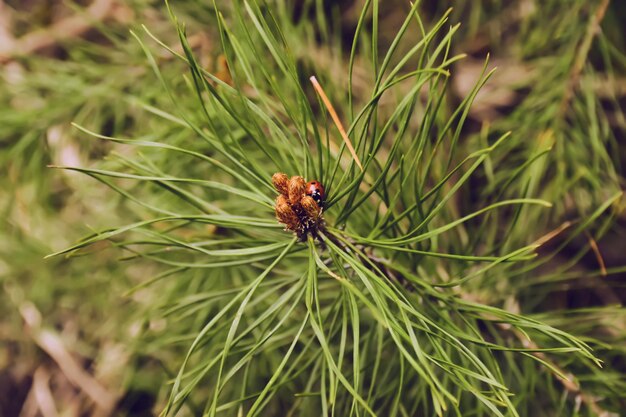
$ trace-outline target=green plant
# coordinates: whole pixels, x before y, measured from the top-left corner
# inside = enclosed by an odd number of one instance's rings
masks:
[[[79,254],[88,246],[106,239],[129,254],[126,258],[160,269],[132,291],[154,286],[160,294],[146,320],[164,319],[164,332],[146,336],[146,351],[159,359],[174,381],[163,415],[174,415],[186,406],[191,414],[302,415],[500,415],[574,413],[576,400],[556,401],[562,391],[580,397],[587,413],[598,413],[598,404],[567,375],[566,364],[597,376],[600,362],[589,346],[598,342],[575,331],[568,333],[530,314],[520,314],[514,281],[529,276],[550,257],[535,254],[547,239],[544,228],[529,231],[527,225],[546,217],[552,205],[546,192],[538,199],[537,183],[551,147],[520,151],[517,133],[462,135],[474,97],[491,76],[486,64],[470,93],[456,105],[447,95],[451,67],[464,57],[452,53],[452,41],[459,25],[448,27],[448,12],[432,24],[421,20],[418,2],[413,5],[386,51],[378,51],[378,1],[365,1],[347,60],[347,75],[340,75],[301,52],[318,37],[326,41],[329,56],[341,58],[341,39],[334,40],[325,17],[316,6],[317,32],[304,20],[294,22],[288,7],[236,1],[223,15],[217,8],[215,22],[230,76],[219,78],[199,64],[182,25],[177,26],[183,53],[173,50],[148,31],[135,35],[170,102],[161,108],[145,103],[142,108],[167,122],[170,128],[131,139],[107,136],[78,126],[85,134],[131,148],[96,168],[65,167],[92,176],[137,205],[138,222],[97,232],[58,254]],[[269,179],[278,170],[323,182],[328,195],[324,213],[327,228],[301,242],[274,220],[274,190]],[[606,230],[621,194],[614,191],[573,226],[572,238],[593,225]],[[337,108],[363,169],[358,166],[307,79],[315,74]],[[147,38],[188,64],[189,72],[181,77],[163,75]],[[407,44],[403,41],[410,30],[418,33],[419,41]]]

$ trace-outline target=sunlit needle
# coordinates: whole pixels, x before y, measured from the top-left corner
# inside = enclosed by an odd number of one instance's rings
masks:
[[[310,79],[315,89],[319,95],[330,114],[352,156],[359,168],[363,171],[363,167],[349,138],[334,108],[315,76],[311,76]]]

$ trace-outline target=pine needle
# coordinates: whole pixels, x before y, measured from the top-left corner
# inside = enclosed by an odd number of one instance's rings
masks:
[[[595,240],[589,233],[585,233],[589,243],[590,247],[594,253],[600,268],[601,274],[603,277],[607,277],[607,272],[604,260],[597,244]]]
[[[311,76],[310,80],[323,102],[330,114],[352,156],[359,168],[363,171],[363,167],[349,138],[334,108],[315,76]]]

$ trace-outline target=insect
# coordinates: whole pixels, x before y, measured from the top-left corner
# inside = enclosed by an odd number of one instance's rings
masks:
[[[313,180],[306,183],[305,190],[305,194],[312,197],[321,207],[324,201],[325,193],[324,189],[321,183],[317,181]]]

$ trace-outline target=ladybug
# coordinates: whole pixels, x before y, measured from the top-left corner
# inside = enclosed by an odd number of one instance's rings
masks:
[[[320,182],[314,180],[308,182],[305,187],[305,194],[312,197],[321,207],[323,205],[325,194],[324,188]]]

